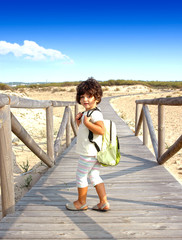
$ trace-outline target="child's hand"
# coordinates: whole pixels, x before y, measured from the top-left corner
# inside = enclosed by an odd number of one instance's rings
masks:
[[[80,112],[76,115],[76,122],[78,126],[79,126],[81,122],[81,118],[83,114]]]
[[[80,120],[83,114],[80,112],[76,115],[76,120]]]

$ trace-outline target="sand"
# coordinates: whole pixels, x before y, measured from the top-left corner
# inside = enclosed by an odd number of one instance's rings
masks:
[[[104,97],[111,96],[118,96],[123,95],[122,97],[114,98],[111,101],[112,105],[122,119],[127,123],[130,128],[134,131],[135,109],[135,99],[147,99],[152,98],[182,96],[182,91],[178,90],[163,90],[153,89],[143,86],[138,85],[136,86],[123,86],[103,87]],[[37,181],[47,170],[47,166],[38,159],[13,133],[12,138],[14,169],[15,193],[15,202],[19,201],[24,195]],[[15,109],[10,109],[27,131],[46,153],[46,120],[45,109]],[[17,95],[23,97],[40,100],[50,100],[71,101],[75,101],[76,87],[51,87],[47,88],[18,90],[14,92],[4,91],[0,91],[0,93],[11,94]],[[169,107],[165,107],[166,119],[166,149],[181,135],[182,129],[182,125],[180,125],[182,117],[182,107]],[[165,163],[165,166],[176,179],[182,184],[182,151],[179,151],[177,154]],[[64,108],[54,108],[54,138],[56,138],[64,111]],[[150,110],[156,132],[157,132],[157,106],[150,106]],[[62,150],[65,150],[65,139],[63,139],[63,146]],[[25,171],[26,165],[29,165],[28,172]],[[149,149],[153,151],[150,143]],[[79,110],[82,111],[81,105]],[[139,94],[135,95],[131,96],[131,94]]]

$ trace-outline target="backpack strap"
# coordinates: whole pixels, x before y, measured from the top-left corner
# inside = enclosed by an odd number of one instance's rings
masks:
[[[101,110],[100,109],[96,107],[97,108],[92,109],[87,112],[87,117],[90,117],[93,112],[97,110],[101,112]]]
[[[93,132],[89,130],[88,138],[91,143],[93,143],[98,153],[100,150],[100,149],[97,143],[93,141]],[[92,109],[87,112],[87,117],[90,117],[93,112],[97,110],[101,112],[99,108],[95,107],[97,108]]]
[[[93,132],[89,130],[89,133],[88,138],[91,143],[93,143],[98,153],[100,150],[100,149],[97,143],[93,141]]]

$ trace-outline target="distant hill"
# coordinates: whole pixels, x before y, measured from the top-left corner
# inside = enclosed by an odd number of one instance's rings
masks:
[[[10,82],[6,83],[7,85],[12,86],[26,85],[39,84],[46,84],[49,82]]]

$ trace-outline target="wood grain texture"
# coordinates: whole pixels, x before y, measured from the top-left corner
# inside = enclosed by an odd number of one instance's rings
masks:
[[[12,150],[11,129],[10,108],[11,107],[7,105],[1,108],[0,109],[0,164],[1,194],[2,212],[2,216],[4,216],[7,214],[14,212],[15,203],[14,196],[14,189],[13,168]]]
[[[2,219],[0,226],[0,239],[15,239],[80,239],[84,240],[89,239],[114,239],[173,240],[177,240],[181,239],[182,233],[182,187],[170,174],[165,168],[157,163],[153,155],[134,134],[125,123],[114,111],[109,103],[109,99],[105,98],[100,105],[105,119],[112,119],[116,124],[119,138],[121,155],[121,162],[115,167],[101,167],[101,176],[104,180],[108,197],[111,207],[111,211],[104,213],[91,210],[92,206],[98,203],[98,198],[94,188],[90,184],[89,187],[87,201],[89,209],[83,212],[74,212],[66,210],[65,205],[67,202],[74,201],[77,197],[77,192],[75,178],[78,157],[75,153],[75,146],[76,138],[63,154],[59,156],[55,166],[49,170],[36,184],[16,205],[16,211]]]

